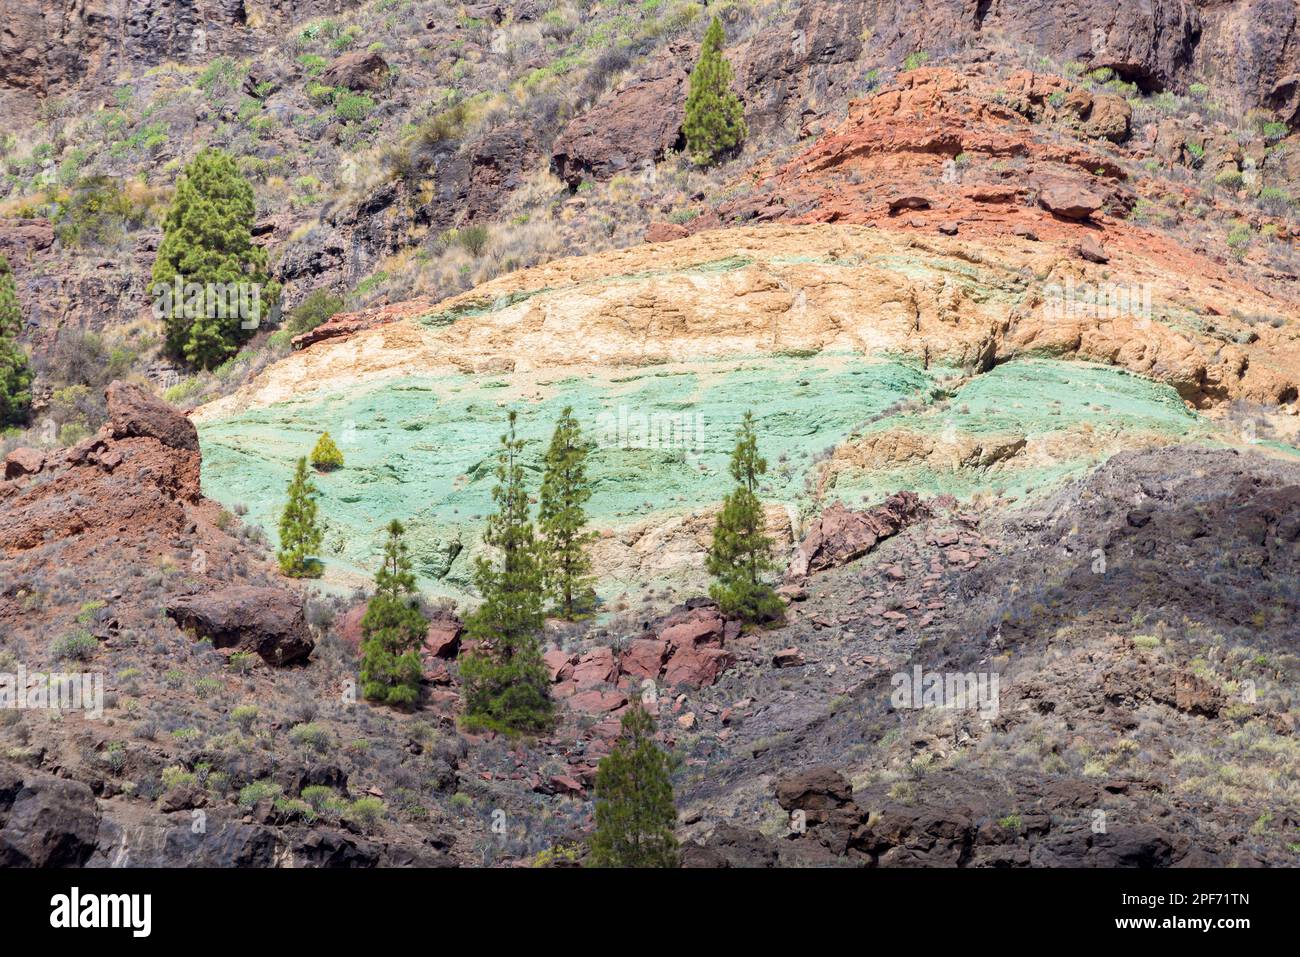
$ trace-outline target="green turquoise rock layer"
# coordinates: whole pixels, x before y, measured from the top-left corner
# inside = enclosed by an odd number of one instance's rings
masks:
[[[394,516],[406,524],[421,585],[432,594],[464,595],[490,500],[496,451],[508,409],[516,409],[531,491],[540,485],[540,459],[561,408],[570,404],[595,447],[590,464],[594,495],[588,507],[594,529],[616,531],[662,516],[690,513],[716,504],[732,485],[727,466],[736,428],[746,409],[755,413],[762,452],[770,463],[762,495],[798,514],[813,511],[814,472],[842,442],[890,428],[937,434],[1039,436],[1086,426],[1179,438],[1210,437],[1208,424],[1185,409],[1173,390],[1117,369],[1048,360],[1009,362],[948,392],[953,370],[924,369],[901,361],[872,361],[856,355],[823,353],[812,356],[769,356],[625,370],[611,375],[520,381],[511,376],[445,375],[330,388],[200,425],[204,492],[230,508],[241,503],[274,543],[277,517],[296,458],[308,454],[320,433],[328,430],[345,456],[345,468],[315,478],[327,529],[324,553],[328,581],[343,584],[368,580],[379,555],[383,525]],[[830,495],[854,502],[905,488],[967,496],[982,489],[1040,487],[1088,468],[1096,456],[1085,451],[1039,467],[1001,463],[996,470],[915,468],[840,473]],[[603,582],[601,592],[611,595],[638,582]]]

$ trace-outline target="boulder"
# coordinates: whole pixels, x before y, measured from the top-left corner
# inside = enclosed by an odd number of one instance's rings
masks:
[[[588,714],[602,714],[616,710],[627,704],[627,697],[620,692],[595,688],[588,690],[581,691],[567,698],[567,705],[572,710]]]
[[[368,91],[373,92],[381,90],[387,82],[389,74],[389,66],[379,52],[369,51],[359,51],[342,55],[318,77],[321,83],[334,87],[344,87],[356,91]]]
[[[644,234],[644,241],[648,243],[654,243],[665,242],[685,238],[690,235],[686,227],[680,224],[660,222],[652,222]]]
[[[572,656],[558,648],[551,648],[544,653],[543,659],[549,671],[552,683],[572,680],[574,667]]]
[[[734,656],[724,648],[709,646],[683,646],[674,651],[666,665],[663,680],[669,688],[680,687],[698,688],[713,684],[721,673],[735,662]]]
[[[152,395],[138,385],[115,380],[106,390],[108,421],[106,427],[112,438],[149,437],[172,449],[199,452],[199,445],[196,428],[190,420],[164,401]]]
[[[1117,143],[1126,140],[1130,133],[1132,113],[1131,107],[1125,98],[1114,94],[1099,94],[1092,99],[1091,107],[1083,124],[1083,131],[1085,135],[1098,138],[1103,138]]]
[[[1100,243],[1090,235],[1084,235],[1076,245],[1076,251],[1080,258],[1093,263],[1103,264],[1109,262],[1109,257]]]
[[[0,867],[82,867],[94,851],[101,815],[93,793],[87,784],[6,765],[0,767]]]
[[[798,667],[806,663],[804,658],[797,647],[788,647],[790,648],[781,649],[774,653],[772,657],[772,663],[775,668]]]
[[[306,658],[314,647],[305,621],[302,596],[284,588],[235,585],[203,593],[175,598],[167,604],[166,611],[179,627],[193,629],[197,637],[210,639],[216,648],[258,653],[269,665],[282,666]]]
[[[620,657],[620,672],[628,677],[657,679],[667,659],[669,647],[669,642],[661,638],[641,638],[631,641]]]
[[[889,209],[892,214],[907,210],[913,210],[928,209],[931,204],[927,197],[915,194],[905,194],[892,197],[888,202]]]
[[[425,650],[435,658],[452,659],[456,657],[460,650],[463,625],[459,619],[452,615],[433,618],[429,625],[424,644]]]
[[[674,648],[721,643],[725,629],[725,620],[715,604],[710,603],[673,612],[666,618],[661,626],[658,637]]]
[[[808,815],[808,821],[814,824],[814,814],[847,807],[852,803],[852,787],[834,767],[822,765],[779,779],[776,785],[776,798],[781,807],[787,811],[802,810]]]
[[[868,553],[880,541],[896,534],[910,524],[929,516],[930,510],[914,492],[902,491],[888,497],[881,504],[866,511],[850,510],[838,502],[831,505],[811,527],[790,563],[787,578],[801,578],[811,573],[846,564]]]
[[[1091,191],[1072,186],[1054,186],[1043,190],[1039,196],[1039,204],[1050,212],[1059,217],[1074,220],[1085,220],[1101,209],[1103,202],[1102,198]]]
[[[617,668],[612,648],[607,647],[598,647],[581,656],[573,672],[573,679],[579,690],[613,681],[617,674]]]
[[[7,480],[38,473],[44,465],[45,459],[44,453],[34,449],[24,447],[12,450],[4,459],[4,478]]]

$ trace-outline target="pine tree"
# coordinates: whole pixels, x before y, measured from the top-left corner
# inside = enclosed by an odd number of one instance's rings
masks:
[[[342,454],[328,432],[323,432],[319,438],[310,455],[310,460],[313,467],[321,471],[329,471],[343,466],[344,459]]]
[[[314,577],[320,575],[320,562],[312,557],[320,547],[324,535],[317,521],[316,489],[308,473],[306,457],[298,458],[294,476],[288,487],[288,499],[279,523],[280,549],[277,556],[282,572],[290,577]]]
[[[164,322],[166,351],[174,357],[201,368],[211,368],[225,361],[256,332],[250,317],[239,308],[226,308],[237,298],[240,304],[252,304],[254,288],[257,292],[258,321],[269,312],[279,295],[280,286],[269,279],[267,251],[251,241],[256,208],[252,187],[240,173],[233,158],[217,148],[202,150],[183,172],[163,224],[164,233],[152,271],[152,291]],[[244,288],[246,298],[223,296],[220,301],[199,301],[184,288],[192,283],[205,290],[212,283],[229,290]]]
[[[595,809],[596,829],[592,839],[588,866],[635,868],[678,867],[678,846],[675,835],[676,815],[671,778],[670,758],[654,743],[654,718],[638,703],[633,703],[623,714],[620,736],[610,753],[599,762],[595,787]]]
[[[361,621],[363,659],[360,674],[363,695],[368,699],[403,707],[412,705],[418,701],[422,668],[419,656],[419,648],[427,632],[428,622],[421,611],[406,545],[402,540],[405,529],[396,519],[389,524],[383,563],[375,578],[375,592]]]
[[[15,283],[8,260],[0,255],[0,427],[22,424],[26,420],[30,406],[32,377],[27,355],[16,340],[22,329],[22,314]]]
[[[771,587],[763,582],[763,576],[776,568],[772,555],[772,540],[765,535],[766,527],[762,506],[756,492],[758,477],[766,473],[767,463],[758,453],[752,413],[746,412],[731,459],[730,470],[738,485],[725,499],[714,529],[713,541],[706,562],[708,572],[717,579],[710,592],[725,613],[752,623],[779,619],[783,611],[782,603]]]
[[[492,494],[498,510],[489,520],[483,541],[500,555],[497,563],[480,557],[475,566],[475,583],[484,600],[465,625],[472,649],[461,656],[460,672],[468,725],[510,733],[546,731],[553,722],[553,705],[549,697],[549,676],[542,659],[540,637],[543,621],[543,584],[520,460],[523,443],[515,434],[516,415],[510,413],[508,435],[502,435],[496,475],[498,483]]]
[[[741,102],[731,89],[732,67],[722,52],[725,38],[721,21],[715,15],[707,30],[700,52],[700,58],[691,75],[683,128],[689,153],[697,165],[708,165],[740,145],[748,133]]]
[[[559,614],[566,619],[574,620],[594,605],[590,558],[586,550],[588,544],[596,538],[595,534],[584,530],[588,520],[583,505],[592,497],[586,474],[586,459],[591,447],[583,440],[571,407],[566,407],[561,414],[544,460],[544,473],[540,491],[538,520],[542,538],[543,566],[546,588],[556,603]]]

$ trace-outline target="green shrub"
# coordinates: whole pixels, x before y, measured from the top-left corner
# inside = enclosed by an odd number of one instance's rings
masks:
[[[240,790],[238,801],[239,805],[245,807],[251,807],[263,800],[269,798],[278,798],[282,793],[282,786],[267,780],[263,780],[248,784]]]
[[[165,790],[170,790],[176,787],[194,785],[197,780],[196,775],[181,766],[169,766],[163,770],[161,777],[162,785]]]
[[[55,656],[60,659],[85,661],[92,657],[99,647],[98,641],[85,630],[78,630],[64,635],[54,643],[52,650]]]
[[[334,97],[334,111],[337,118],[345,122],[361,122],[367,118],[375,105],[371,97],[346,90],[336,90]]]
[[[233,709],[231,713],[231,718],[242,731],[246,733],[251,730],[252,725],[255,723],[259,715],[259,709],[253,705],[240,705]]]
[[[342,817],[346,820],[354,824],[364,831],[370,831],[374,829],[387,809],[379,798],[368,796],[357,799],[344,811]]]
[[[903,71],[909,71],[914,70],[926,65],[930,58],[930,54],[926,51],[918,51],[910,54],[905,58],[903,66]]]
[[[294,743],[311,749],[318,752],[326,752],[332,745],[332,737],[327,728],[316,723],[305,723],[294,726],[289,734]]]
[[[301,796],[313,809],[319,812],[338,802],[338,797],[333,789],[322,785],[310,785],[302,789]]]
[[[344,300],[326,289],[318,288],[309,293],[299,304],[290,311],[285,327],[297,335],[313,330],[344,308]]]

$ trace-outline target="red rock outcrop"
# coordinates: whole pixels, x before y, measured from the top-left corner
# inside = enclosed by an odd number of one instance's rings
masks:
[[[928,516],[930,510],[913,492],[901,491],[889,497],[877,507],[864,511],[851,510],[837,502],[828,507],[809,530],[790,563],[787,576],[792,579],[848,563],[866,554],[883,539],[893,536],[909,525]]]

